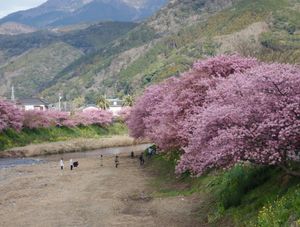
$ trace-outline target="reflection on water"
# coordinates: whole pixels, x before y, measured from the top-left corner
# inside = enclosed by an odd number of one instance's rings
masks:
[[[122,153],[128,153],[129,156],[132,151],[136,153],[143,151],[145,149],[151,145],[149,144],[143,144],[141,145],[137,145],[124,147],[104,148],[96,150],[84,152],[68,153],[62,154],[58,154],[46,156],[42,156],[35,158],[21,158],[23,159],[18,158],[12,159],[14,158],[8,158],[0,159],[0,169],[8,168],[17,166],[22,165],[29,165],[38,164],[47,161],[57,161],[63,158],[67,160],[72,158],[73,160],[75,159],[91,157],[99,157],[101,154],[105,156],[110,155],[114,155]]]
[[[26,158],[20,159],[6,158],[4,159],[0,159],[0,169],[14,167],[20,165],[30,165],[37,164],[42,162],[42,160],[38,159],[32,159]]]

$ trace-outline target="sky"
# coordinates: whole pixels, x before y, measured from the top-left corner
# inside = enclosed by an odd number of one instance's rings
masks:
[[[21,10],[32,8],[46,2],[46,0],[0,0],[0,18],[1,18],[11,13]]]

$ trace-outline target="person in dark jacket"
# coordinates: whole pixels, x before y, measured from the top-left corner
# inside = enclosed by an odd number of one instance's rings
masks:
[[[143,164],[144,166],[145,161],[144,158],[144,154],[143,151],[139,157],[141,167]]]
[[[115,167],[118,168],[119,163],[119,159],[118,155],[116,155],[115,160]]]

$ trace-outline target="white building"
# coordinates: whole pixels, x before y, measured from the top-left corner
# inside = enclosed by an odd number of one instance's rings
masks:
[[[44,100],[37,98],[28,98],[24,99],[21,99],[17,100],[16,104],[22,109],[26,111],[31,110],[39,110],[44,111],[48,110],[49,106],[49,104]]]
[[[113,114],[113,116],[117,116],[118,114],[121,110],[123,106],[123,101],[119,99],[108,99],[109,103],[109,112],[110,110]]]

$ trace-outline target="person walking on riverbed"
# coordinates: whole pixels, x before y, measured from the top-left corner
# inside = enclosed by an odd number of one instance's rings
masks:
[[[142,152],[139,157],[140,162],[140,166],[143,166],[145,162],[144,155],[144,153]]]
[[[103,165],[103,155],[101,153],[100,160],[100,164],[102,168]]]
[[[65,169],[64,168],[64,165],[63,158],[61,158],[60,163],[61,170]]]
[[[72,172],[73,168],[73,161],[74,160],[70,159],[70,169]]]
[[[115,167],[118,168],[119,163],[119,159],[118,155],[116,155],[115,160]]]

